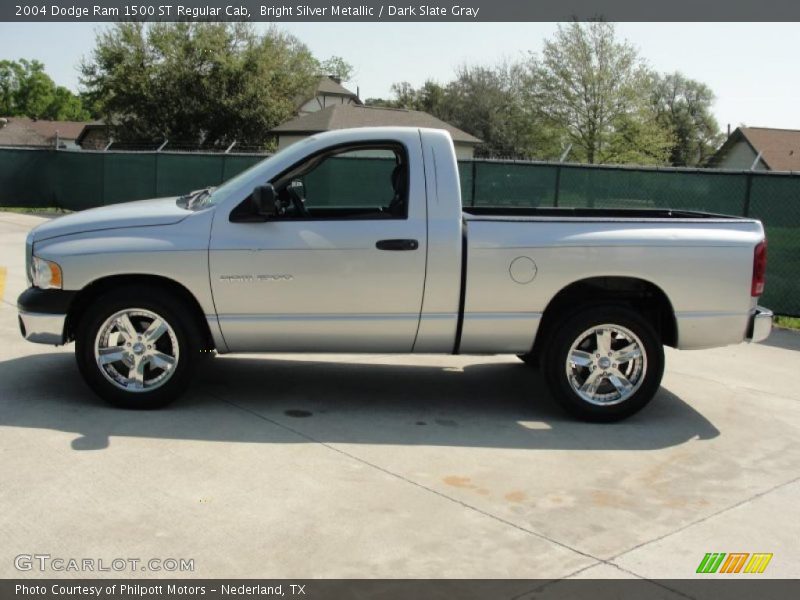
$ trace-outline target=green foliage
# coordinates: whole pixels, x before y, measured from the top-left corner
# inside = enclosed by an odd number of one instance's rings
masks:
[[[354,67],[339,56],[331,56],[331,57],[319,63],[319,68],[320,74],[332,76],[339,79],[341,81],[348,81],[352,79],[354,75]]]
[[[715,96],[707,85],[687,78],[679,72],[654,76],[652,90],[652,104],[659,125],[672,133],[674,144],[670,151],[670,163],[676,166],[691,166],[705,164],[722,142],[723,138],[716,120],[711,111]]]
[[[483,140],[483,144],[476,149],[476,156],[487,156],[551,158],[559,153],[558,141],[552,129],[530,112],[524,102],[522,84],[523,70],[519,64],[503,63],[495,67],[473,66],[463,66],[458,69],[454,80],[444,86],[428,80],[418,90],[406,81],[392,85],[393,100],[367,99],[367,105],[409,109],[427,112]]]
[[[428,80],[419,89],[404,81],[393,85],[390,99],[368,98],[366,105],[425,111],[483,140],[476,155],[556,159],[569,147],[567,160],[582,162],[692,165],[703,164],[722,140],[711,111],[714,95],[707,86],[677,73],[660,76],[649,69],[632,46],[616,38],[613,24],[598,22],[561,24],[539,56],[531,54],[526,60],[489,66],[463,65],[451,81],[443,84]],[[337,55],[319,62],[298,39],[274,29],[259,37],[250,25],[241,23],[118,23],[98,36],[95,53],[81,65],[84,90],[80,99],[66,95],[46,106],[62,106],[61,113],[86,107],[106,120],[116,141],[155,141],[222,146],[236,140],[242,145],[266,145],[270,129],[294,115],[298,98],[309,97],[320,73],[346,80],[353,78],[353,66]],[[43,111],[40,75],[32,75],[17,95],[30,105],[32,113]],[[0,108],[8,97],[5,71],[0,67]]]
[[[52,79],[45,73],[43,64],[39,61],[22,59],[18,61],[0,60],[0,116],[22,116],[38,119],[84,121],[89,120],[90,114],[84,107],[80,98],[64,87],[55,85]]]
[[[797,330],[800,331],[800,318],[795,317],[781,316],[779,315],[775,317],[775,325],[778,327]]]
[[[392,99],[367,99],[367,105],[414,109],[428,112],[485,141],[476,151],[477,156],[507,156],[557,160],[568,147],[567,160],[577,162],[694,165],[703,163],[721,141],[717,124],[710,112],[714,97],[708,86],[676,74],[662,76],[652,72],[629,43],[617,41],[613,24],[599,22],[561,24],[553,38],[545,41],[542,56],[530,55],[526,61],[502,63],[493,67],[470,65],[459,67],[453,80],[444,85],[429,81],[417,90],[406,81],[392,85]]]
[[[241,145],[264,145],[271,129],[294,114],[296,99],[310,93],[315,85],[319,64],[307,48],[294,37],[272,28],[260,37],[248,23],[156,23],[149,25],[130,23],[119,23],[99,34],[93,56],[81,64],[82,80],[89,102],[100,110],[114,139],[122,142],[166,139],[178,143],[201,144],[207,147],[227,145],[236,140]]]
[[[652,76],[632,46],[616,40],[613,24],[597,21],[584,24],[574,22],[559,26],[554,38],[545,42],[541,57],[531,56],[528,66],[528,95],[533,110],[541,115],[566,137],[572,147],[570,158],[592,163],[636,162],[641,164],[666,163],[673,142],[671,133],[660,126],[649,108]]]
[[[551,128],[538,115],[531,111],[524,94],[524,71],[521,65],[512,63],[502,63],[494,67],[474,66],[462,66],[457,70],[455,79],[447,86],[446,107],[439,107],[438,111],[444,119],[482,139],[484,143],[475,154],[480,156],[551,158],[559,154],[558,141]]]

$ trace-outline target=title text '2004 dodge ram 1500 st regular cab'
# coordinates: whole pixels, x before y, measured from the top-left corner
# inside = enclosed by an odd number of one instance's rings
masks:
[[[202,352],[516,353],[527,363],[541,366],[553,396],[572,413],[587,420],[606,421],[627,417],[645,405],[659,388],[664,366],[663,345],[691,349],[762,340],[771,330],[772,314],[756,305],[764,284],[766,249],[763,229],[759,221],[683,211],[544,208],[462,208],[455,147],[445,131],[411,128],[364,128],[323,133],[300,141],[221,185],[181,197],[135,202],[85,211],[42,224],[31,232],[26,245],[30,287],[18,300],[22,334],[31,341],[60,345],[74,339],[79,370],[94,391],[113,403],[128,407],[156,407],[171,401],[186,388]]]

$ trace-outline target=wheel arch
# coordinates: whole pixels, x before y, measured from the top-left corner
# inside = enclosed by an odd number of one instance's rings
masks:
[[[653,326],[662,344],[667,346],[676,347],[678,342],[678,329],[673,306],[665,292],[657,285],[645,279],[626,276],[597,276],[575,281],[562,288],[549,302],[543,313],[531,351],[531,358],[536,362],[558,322],[583,309],[602,304],[612,304],[626,306],[634,309],[647,319]]]
[[[167,277],[149,274],[123,274],[104,277],[93,281],[82,288],[72,301],[65,323],[65,337],[67,342],[75,339],[76,332],[89,306],[99,297],[105,293],[120,286],[135,285],[154,287],[158,288],[181,299],[187,307],[201,334],[206,350],[214,350],[215,344],[210,328],[200,304],[190,290],[180,283]]]

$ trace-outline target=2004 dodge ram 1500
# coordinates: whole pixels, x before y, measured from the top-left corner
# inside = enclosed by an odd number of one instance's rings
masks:
[[[18,300],[21,334],[31,341],[59,345],[75,340],[78,368],[91,388],[108,402],[127,407],[158,407],[176,398],[190,383],[196,362],[207,352],[517,353],[527,364],[541,367],[553,396],[570,412],[587,420],[610,421],[633,414],[655,396],[664,370],[663,346],[696,349],[765,339],[772,327],[772,313],[756,305],[765,283],[766,245],[762,224],[755,220],[683,211],[544,208],[463,208],[454,145],[445,131],[413,128],[363,128],[326,133],[302,140],[221,185],[179,197],[127,203],[73,214],[39,225],[28,236],[26,254],[30,287]]]

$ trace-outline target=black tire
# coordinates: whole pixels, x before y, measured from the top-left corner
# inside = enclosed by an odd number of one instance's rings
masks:
[[[132,409],[153,409],[163,407],[178,398],[188,387],[204,345],[198,327],[185,305],[166,290],[153,286],[126,286],[111,291],[97,298],[86,310],[77,328],[75,352],[79,370],[89,387],[101,398],[117,407]],[[172,331],[160,337],[168,339],[157,341],[150,347],[158,349],[157,345],[166,344],[171,351],[174,339],[178,349],[177,361],[164,382],[148,391],[146,384],[140,391],[127,391],[111,382],[103,373],[95,357],[95,342],[104,323],[115,314],[130,309],[140,309],[155,314],[167,323]],[[134,316],[131,320],[138,333],[142,333],[148,322],[147,318]],[[152,374],[166,373],[167,369],[154,369],[150,363],[142,369]],[[124,371],[126,364],[118,362],[111,366],[118,371]]]
[[[525,354],[518,354],[517,357],[528,366],[534,369],[539,369],[540,363],[537,357],[535,357],[533,353],[530,352]]]
[[[658,390],[663,376],[664,364],[663,346],[652,325],[638,313],[626,307],[614,306],[602,306],[582,310],[574,314],[555,330],[542,356],[542,366],[548,386],[555,400],[571,414],[583,420],[593,422],[615,422],[631,416],[648,404]],[[607,361],[598,353],[600,341],[596,332],[586,335],[589,330],[600,325],[609,325],[617,327],[597,331],[608,331],[611,342],[609,357]],[[632,345],[641,348],[641,358],[606,366],[610,361],[627,356],[615,353],[623,347]],[[568,366],[568,358],[573,345],[584,339],[584,345],[575,347],[576,358],[591,361],[586,367],[574,362]],[[599,381],[595,389],[592,385],[582,392],[593,399],[585,399],[572,385],[587,384],[591,376],[593,381]],[[618,388],[625,382],[632,383],[633,391]],[[638,343],[630,337],[626,338],[624,329],[638,338]],[[617,373],[631,376],[631,380],[618,378]]]

